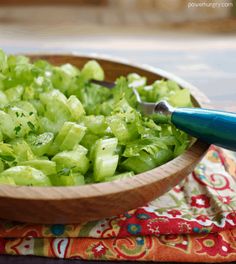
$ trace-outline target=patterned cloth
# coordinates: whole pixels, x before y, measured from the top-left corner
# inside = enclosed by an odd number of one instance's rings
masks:
[[[31,255],[64,258],[78,258],[94,260],[129,260],[152,261],[215,262],[236,260],[236,159],[233,155],[213,146],[196,168],[186,179],[167,193],[145,206],[115,217],[86,223],[82,225],[48,225],[22,224],[4,220],[0,220],[0,254]]]

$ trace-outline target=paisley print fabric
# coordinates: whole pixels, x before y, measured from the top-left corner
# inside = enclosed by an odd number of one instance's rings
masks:
[[[85,223],[81,225],[41,225],[17,223],[4,220],[0,220],[0,254],[32,255],[61,258],[77,258],[95,260],[129,260],[152,261],[214,262],[227,261],[236,261],[236,158],[234,154],[212,146],[205,156],[192,173],[170,191],[157,199],[142,207],[111,218]]]

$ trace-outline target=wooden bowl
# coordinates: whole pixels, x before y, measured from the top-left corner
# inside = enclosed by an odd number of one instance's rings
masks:
[[[209,145],[197,140],[184,154],[159,167],[133,177],[113,182],[93,184],[75,187],[32,187],[0,185],[0,218],[26,222],[46,224],[61,223],[79,223],[91,220],[99,219],[123,213],[128,210],[142,206],[168,191],[190,173],[208,149]],[[114,81],[116,77],[134,72],[147,77],[149,83],[159,79],[167,78],[174,80],[182,87],[188,88],[191,92],[192,96],[192,100],[195,106],[205,106],[208,102],[205,96],[200,93],[196,88],[180,79],[169,74],[159,69],[155,69],[147,66],[137,66],[99,57],[68,55],[29,55],[32,60],[45,59],[55,65],[70,63],[80,68],[90,59],[95,59],[104,67],[107,81]]]

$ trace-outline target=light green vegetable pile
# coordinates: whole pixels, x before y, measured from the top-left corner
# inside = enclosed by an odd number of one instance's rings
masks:
[[[36,186],[73,186],[88,183],[110,181],[131,176],[155,168],[179,155],[188,147],[189,139],[186,134],[178,130],[172,124],[157,124],[151,118],[143,117],[137,110],[137,102],[130,86],[135,86],[144,101],[154,102],[164,98],[175,106],[187,106],[191,105],[189,92],[185,89],[181,90],[174,81],[157,81],[150,85],[146,85],[146,78],[133,73],[126,77],[121,77],[116,80],[116,87],[112,90],[90,83],[90,79],[104,80],[104,71],[96,61],[90,61],[80,70],[69,64],[54,66],[43,60],[30,63],[28,58],[21,56],[8,56],[0,50],[0,184]]]

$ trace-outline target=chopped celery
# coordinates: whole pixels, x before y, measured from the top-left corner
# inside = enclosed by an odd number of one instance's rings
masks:
[[[135,73],[132,73],[127,76],[127,77],[129,85],[136,88],[141,86],[145,86],[146,84],[147,78],[145,77],[143,77]]]
[[[156,167],[156,165],[155,158],[153,157],[149,154],[143,151],[141,151],[138,156],[131,157],[125,160],[122,164],[122,165],[125,169],[133,171],[136,173],[141,173],[145,171],[150,170]]]
[[[32,150],[25,140],[24,140],[21,138],[17,139],[16,139],[10,142],[12,146],[15,156],[16,154],[17,159],[17,163],[21,162],[22,161],[26,161],[31,160],[35,158],[34,153],[33,154]]]
[[[73,148],[78,144],[79,144],[84,135],[85,135],[86,127],[80,125],[74,124],[73,124],[68,133],[63,141],[60,146],[60,150],[68,150]]]
[[[8,68],[8,61],[7,63],[8,58],[7,55],[3,52],[4,51],[0,49],[0,71],[3,72]]]
[[[184,89],[182,90],[176,91],[173,95],[168,98],[169,103],[174,106],[179,107],[183,107],[187,105],[187,106],[192,104],[191,103],[190,92],[188,90]]]
[[[72,122],[65,122],[54,141],[53,147],[55,146],[59,146],[59,150],[61,151],[66,150],[70,150],[74,148],[77,144],[79,144],[85,134],[86,128],[86,127],[80,125]]]
[[[35,96],[35,89],[31,86],[26,86],[22,97],[23,97],[23,100],[33,100]]]
[[[61,92],[58,90],[53,90],[47,93],[40,94],[40,100],[44,105],[46,110],[44,114],[48,119],[56,123],[60,123],[63,124],[63,123],[71,118],[71,115],[67,105],[67,99],[65,95]]]
[[[30,102],[34,107],[36,110],[38,115],[41,116],[43,115],[45,110],[43,105],[41,101],[37,100],[30,100]]]
[[[160,150],[156,152],[154,157],[156,164],[156,166],[159,166],[167,162],[173,158],[173,154],[171,150],[169,149],[164,149]]]
[[[92,60],[88,62],[84,65],[84,66],[81,71],[81,77],[85,80],[94,79],[99,80],[103,80],[104,78],[104,72],[100,65],[99,65],[96,61]]]
[[[93,150],[93,154],[92,157],[94,161],[94,178],[95,182],[103,180],[105,177],[109,177],[113,176],[116,170],[118,163],[119,157],[118,155],[114,155],[114,153],[116,149],[118,141],[116,138],[111,138],[103,140],[101,139],[97,141]]]
[[[79,74],[79,70],[75,67],[70,64],[65,64],[59,67],[54,67],[53,71],[52,72],[52,82],[54,87],[60,90],[65,93],[69,90],[71,85],[73,85],[74,80],[77,75]]]
[[[16,167],[12,167],[6,170],[0,174],[0,177],[8,177],[13,179],[16,185],[36,186],[50,186],[51,184],[49,178],[41,171],[33,168],[29,166],[14,166]]]
[[[106,76],[100,64],[93,60],[88,61],[81,70],[69,63],[59,66],[55,66],[44,60],[39,60],[31,63],[28,57],[22,56],[7,55],[0,49],[0,184],[44,186],[73,186],[91,183],[117,180],[152,169],[165,163],[181,154],[188,148],[190,141],[189,136],[176,128],[166,120],[156,115],[144,117],[139,110],[137,101],[133,91],[134,87],[143,101],[154,102],[164,99],[176,107],[185,107],[192,106],[190,92],[171,80],[157,80],[153,83],[149,83],[146,77],[134,73],[116,78],[114,89],[109,89],[90,82],[91,79],[104,80]]]
[[[27,112],[29,116],[36,115],[37,115],[37,111],[33,105],[29,102],[25,101],[18,101],[20,102],[15,102],[14,105],[15,106]]]
[[[98,136],[90,133],[86,133],[82,140],[81,140],[80,144],[86,148],[90,150],[92,149],[92,148],[95,144],[95,143],[99,138]]]
[[[108,177],[103,180],[106,182],[117,180],[120,180],[125,178],[129,178],[135,175],[134,174],[133,172],[126,172],[124,173],[118,174],[111,177]]]
[[[29,160],[27,161],[21,162],[20,165],[29,166],[30,166],[36,169],[42,171],[46,176],[56,174],[56,163],[52,161],[46,160]]]
[[[13,146],[10,144],[5,143],[1,142],[0,143],[0,160],[1,160],[7,163],[11,164],[11,163],[16,161],[16,154],[15,154]]]
[[[9,102],[13,102],[20,101],[23,94],[24,90],[23,86],[19,86],[21,85],[14,87],[15,88],[10,88],[5,91],[5,93]]]
[[[0,174],[3,170],[4,172],[4,166],[5,168],[4,163],[0,158]]]
[[[36,134],[32,134],[28,136],[27,140],[29,143],[31,148],[35,155],[40,156],[42,156],[47,153],[49,149],[52,144],[54,136],[53,133],[49,132],[45,132],[45,133],[37,135]]]
[[[52,158],[52,161],[55,161],[57,166],[57,171],[60,171],[66,168],[68,168],[75,172],[80,172],[83,174],[84,174],[88,171],[89,167],[89,161],[87,157],[86,158],[87,151],[88,150],[81,146],[77,146],[74,150],[70,151],[66,151],[60,152],[57,154]]]
[[[113,116],[108,119],[109,125],[112,131],[112,132],[118,139],[121,143],[125,144],[138,136],[137,133],[137,129],[135,125],[136,124],[127,124],[122,118],[115,116]]]
[[[15,137],[23,137],[31,132],[37,132],[38,128],[38,122],[36,116],[30,112],[23,110],[23,109],[16,106],[12,106],[7,109],[7,112],[13,121],[13,122],[15,125],[14,129]]]
[[[5,112],[0,110],[0,128],[3,135],[10,138],[15,138],[16,134],[15,128],[19,126],[17,126],[16,127],[10,115],[6,113]]]
[[[106,122],[106,118],[104,116],[100,115],[95,116],[93,115],[88,115],[90,116],[85,116],[82,121],[83,121],[84,125],[88,128],[88,130],[94,134],[98,135],[102,135],[106,133],[106,128],[107,130],[108,124]]]
[[[77,97],[73,95],[72,95],[68,98],[67,103],[68,107],[71,114],[73,120],[77,121],[80,118],[85,114],[85,110],[84,110],[83,106]]]
[[[9,101],[6,95],[3,91],[0,90],[0,108],[1,108],[8,104]]]
[[[107,139],[100,139],[96,142],[94,152],[95,157],[113,156],[111,155],[113,155],[116,149],[118,142],[117,138],[109,138]]]
[[[83,175],[79,174],[75,175],[74,176],[75,180],[75,184],[76,186],[80,185],[84,185],[85,183],[85,179]]]
[[[72,149],[78,144],[79,144],[85,134],[86,128],[86,127],[77,124],[73,124],[68,133],[64,139],[60,146],[60,150],[68,150]]]
[[[62,143],[67,135],[73,124],[72,122],[65,122],[61,128],[55,139],[54,143],[58,146]]]
[[[54,134],[58,133],[58,132],[62,126],[63,126],[64,122],[63,120],[53,121],[52,121],[46,117],[43,117],[39,118],[40,131],[41,133],[44,132],[52,132]]]
[[[55,186],[74,186],[83,185],[85,184],[85,180],[83,175],[77,172],[77,173],[72,172],[70,169],[64,168],[66,169],[64,169],[60,171],[56,174],[55,175],[51,175],[50,178],[52,182]]]
[[[118,163],[119,156],[117,155],[112,155],[114,156],[102,157],[98,157],[95,159],[94,168],[94,178],[95,182],[97,182],[102,180],[105,178],[113,176],[116,170]]]
[[[4,176],[0,176],[0,185],[3,185],[1,184],[6,185],[16,185],[16,184],[13,178],[8,177]]]

